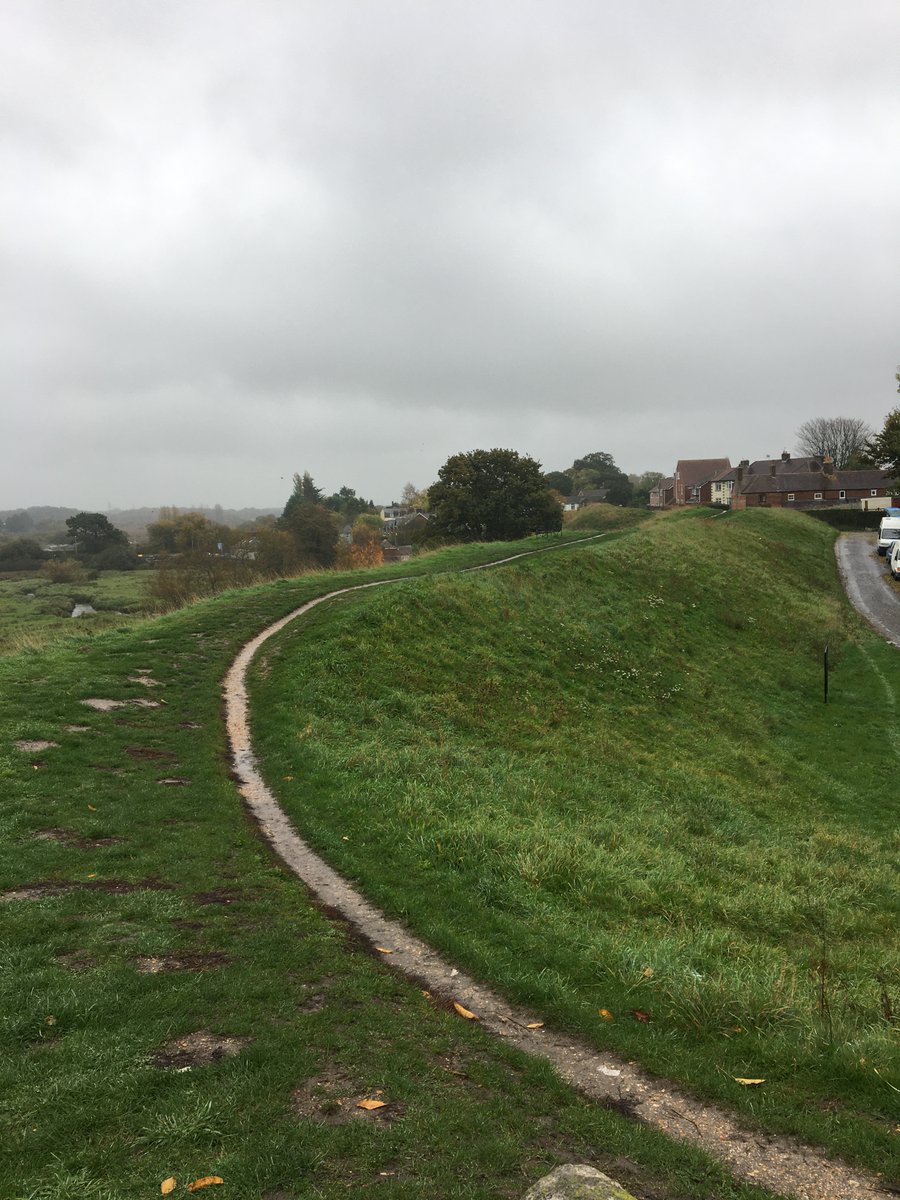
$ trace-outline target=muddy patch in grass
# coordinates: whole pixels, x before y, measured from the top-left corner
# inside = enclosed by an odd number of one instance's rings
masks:
[[[59,747],[59,743],[50,740],[36,739],[32,740],[24,739],[14,741],[14,746],[19,750],[24,752],[35,753]]]
[[[381,1089],[366,1091],[338,1068],[330,1068],[321,1074],[306,1081],[292,1093],[291,1102],[292,1111],[296,1117],[326,1125],[340,1125],[355,1120],[361,1120],[389,1123],[401,1115],[404,1106],[386,1101]],[[371,1108],[359,1106],[364,1103],[377,1105]]]
[[[138,974],[156,974],[173,971],[194,971],[198,972],[212,970],[227,965],[231,961],[228,956],[220,953],[178,953],[173,952],[159,955],[141,956],[133,961]]]
[[[73,953],[58,956],[56,961],[66,969],[78,972],[88,971],[98,966],[98,960],[88,955]]]
[[[64,731],[71,733],[77,733],[90,732],[90,728],[91,727],[77,724],[71,724],[64,726]]]
[[[245,898],[240,888],[224,886],[219,888],[195,894],[193,898],[199,905],[228,905]]]
[[[95,838],[90,838],[80,835],[74,830],[53,827],[36,831],[33,836],[37,839],[57,842],[80,849],[93,849],[121,843],[126,839],[114,836]]]
[[[92,697],[80,700],[81,704],[100,712],[109,712],[128,707],[151,708],[161,707],[162,701],[140,698],[125,700],[116,700]]]
[[[178,777],[173,776],[160,778],[157,782],[159,785],[170,786],[190,786],[192,780],[182,777]]]
[[[250,1039],[216,1034],[202,1030],[168,1042],[151,1057],[154,1065],[161,1068],[182,1070],[206,1065],[237,1056]]]
[[[171,761],[177,757],[174,752],[166,750],[136,745],[132,745],[125,748],[125,753],[135,760],[146,760]]]
[[[126,894],[143,890],[170,890],[170,886],[156,879],[146,879],[139,882],[134,882],[118,879],[93,879],[78,881],[39,881],[24,883],[15,888],[0,893],[0,902],[9,902],[21,900],[38,900],[59,895],[78,890],[85,891],[99,891],[111,894]]]
[[[202,724],[196,721],[190,720],[185,720],[179,723],[179,727],[184,729],[195,730],[203,728]]]

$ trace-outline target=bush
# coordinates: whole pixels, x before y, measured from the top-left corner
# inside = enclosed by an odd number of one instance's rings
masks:
[[[140,562],[136,553],[125,545],[113,545],[92,556],[89,564],[97,571],[113,570],[120,571],[127,571],[136,569]]]
[[[41,569],[41,575],[53,583],[72,583],[84,581],[86,577],[86,573],[81,565],[75,559],[53,559],[44,563]]]

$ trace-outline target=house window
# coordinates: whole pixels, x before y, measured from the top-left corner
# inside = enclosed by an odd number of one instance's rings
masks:
[[[795,493],[788,493],[787,496],[787,500],[790,501],[794,501],[795,499]]]
[[[817,500],[822,500],[823,496],[823,492],[815,492],[814,495],[814,499]]]
[[[878,495],[878,490],[877,488],[875,489],[871,489],[870,492],[870,496],[874,497]]]
[[[761,493],[759,499],[760,504],[767,504],[767,493]]]
[[[839,499],[844,500],[846,499],[846,490],[840,490],[839,493]]]

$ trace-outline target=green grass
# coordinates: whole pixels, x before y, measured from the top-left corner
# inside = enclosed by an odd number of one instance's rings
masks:
[[[83,637],[86,628],[95,633],[134,624],[157,607],[148,594],[152,573],[143,571],[123,572],[102,572],[96,578],[67,583],[53,583],[40,574],[17,573],[0,577],[0,655],[39,647],[70,636]],[[74,619],[70,616],[74,605],[89,602],[98,612]]]
[[[602,503],[589,505],[570,514],[565,515],[565,531],[582,531],[582,532],[632,528],[647,520],[651,515],[647,510],[623,507]]]
[[[181,1185],[204,1174],[223,1176],[222,1197],[351,1198],[489,1200],[521,1196],[530,1183],[565,1158],[593,1162],[649,1196],[753,1200],[760,1191],[735,1184],[709,1159],[581,1099],[549,1072],[442,1009],[362,952],[345,931],[311,906],[302,887],[281,869],[242,812],[225,753],[220,707],[221,677],[239,646],[260,628],[312,597],[347,582],[369,582],[377,573],[310,576],[220,597],[131,628],[78,637],[0,659],[0,787],[0,892],[40,882],[63,889],[36,900],[0,900],[0,1197],[20,1200],[132,1200],[158,1194],[160,1181],[173,1173]],[[154,1057],[168,1041],[201,1030],[248,1040],[239,1056],[181,1072],[155,1066]],[[334,1111],[336,1099],[383,1093],[391,1116],[326,1124],[294,1110],[298,1089],[322,1116]],[[385,576],[475,564],[505,549],[473,546],[435,554]],[[140,957],[212,955],[208,969],[141,974]],[[98,713],[80,703],[87,697],[164,700],[160,706]],[[15,749],[15,739],[49,738],[60,744],[39,752]],[[148,670],[161,688],[130,681]],[[34,836],[53,828],[67,840]]]
[[[831,531],[796,514],[744,512],[722,516],[699,513],[649,523],[635,535],[481,574],[421,580],[317,610],[263,649],[252,676],[255,742],[270,784],[312,842],[380,904],[476,973],[555,1022],[743,1112],[764,1128],[790,1131],[897,1178],[898,1029],[887,1015],[900,1009],[897,882],[896,713],[885,694],[900,695],[898,654],[862,627],[844,600],[834,570]],[[827,641],[834,669],[830,704],[822,704],[821,651]],[[734,1077],[766,1077],[761,1087],[743,1088]],[[632,1009],[650,1013],[649,1025],[631,1018]]]

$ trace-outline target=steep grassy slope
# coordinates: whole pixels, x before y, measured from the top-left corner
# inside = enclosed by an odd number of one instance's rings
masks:
[[[567,1026],[736,1106],[768,1127],[794,1130],[877,1167],[896,1173],[897,1029],[890,1016],[898,1004],[896,761],[897,653],[860,627],[844,601],[834,570],[831,531],[792,513],[745,513],[659,520],[608,545],[535,559],[490,573],[416,581],[319,611],[264,650],[254,676],[255,736],[271,785],[310,839],[382,904],[475,971]],[[822,703],[821,653],[827,641],[834,669],[830,704]],[[751,1089],[734,1077],[767,1080]]]
[[[215,1195],[269,1200],[456,1197],[460,1200],[513,1200],[551,1166],[570,1157],[608,1168],[647,1197],[760,1200],[759,1190],[737,1184],[707,1158],[581,1099],[543,1067],[496,1043],[386,970],[309,904],[303,887],[281,870],[244,816],[229,770],[220,718],[220,679],[239,646],[262,627],[317,594],[373,576],[324,574],[227,595],[140,626],[0,659],[0,1196],[5,1200],[136,1200],[159,1194],[160,1181],[175,1174],[180,1184],[213,1174],[226,1180]],[[429,557],[405,571],[471,565],[514,547],[467,547]],[[203,1062],[201,1050],[213,1051],[212,1034],[240,1053]],[[123,707],[100,712],[81,702],[93,698],[116,700]],[[355,1102],[378,1097],[387,1105],[367,1115]],[[201,1033],[206,1041],[170,1044]]]

